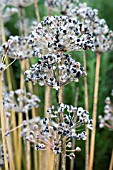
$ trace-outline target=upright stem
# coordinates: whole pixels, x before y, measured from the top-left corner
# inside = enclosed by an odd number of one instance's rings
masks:
[[[9,156],[9,160],[10,164],[9,163],[10,169],[11,170],[15,170],[14,163],[14,157],[12,157],[13,150],[12,145],[11,135],[9,135],[9,137],[8,135],[6,139],[7,145],[7,147]],[[9,118],[6,118],[6,129],[9,130]]]
[[[86,134],[87,136],[85,148],[86,153],[85,154],[86,159],[85,160],[85,170],[88,170],[89,169],[88,165],[89,167],[89,130],[86,125]],[[85,100],[85,108],[88,112],[89,109],[88,104],[88,87],[87,80],[87,76],[85,76],[84,79],[84,86]],[[86,54],[84,50],[83,61],[84,59],[84,68],[86,72]]]
[[[80,88],[77,88],[75,98],[75,107],[77,107],[78,103],[79,89]],[[74,159],[70,160],[70,170],[73,170],[74,168]],[[74,137],[72,140],[72,150],[76,149],[75,148],[75,143],[76,141]],[[76,128],[75,129],[76,131]]]
[[[39,13],[37,0],[34,0],[35,14],[36,12],[37,21],[40,22],[40,17]]]
[[[40,168],[44,170],[46,170],[52,160],[52,157],[51,160],[48,161],[49,158],[50,160],[51,152],[50,150],[44,150],[46,151],[42,151],[41,154],[41,158],[42,162],[40,166],[42,166]],[[51,88],[48,86],[46,86],[45,89],[45,104],[44,113],[45,113],[44,117],[49,117],[48,113],[47,115],[47,110],[51,105]],[[50,170],[54,169],[53,168],[52,165]]]
[[[8,144],[10,147],[10,151],[8,148],[9,158],[10,159],[9,163],[12,170],[14,169],[14,163],[13,158],[14,158],[12,145],[12,141],[11,136],[7,137],[9,138]],[[9,66],[6,71],[8,83],[8,86],[9,90],[12,90],[12,83],[10,70]],[[2,43],[5,43],[6,39],[5,34],[4,23],[2,18],[1,21],[1,25],[2,39]],[[5,62],[7,67],[9,64],[9,60],[7,56],[6,57]],[[11,118],[13,118],[11,119],[15,118],[15,116],[14,114]],[[16,141],[16,137],[15,140],[13,137],[13,142]],[[12,153],[11,151],[12,148]]]
[[[27,144],[26,149],[26,154],[27,152],[26,160],[26,166],[27,170],[31,170],[31,163],[30,159],[31,161],[30,150],[30,144],[27,140],[26,143],[27,141],[26,146]],[[27,135],[29,135],[30,129],[29,124],[27,124]],[[29,120],[28,111],[26,114],[26,119],[28,123]]]
[[[93,128],[91,136],[91,145],[90,149],[91,147],[90,152],[90,159],[89,166],[89,170],[92,170],[93,169],[94,155],[95,141],[96,126],[96,122],[97,110],[98,94],[99,80],[100,63],[101,54],[99,53],[97,53],[96,62],[96,69],[95,80],[94,95],[93,111]]]
[[[56,97],[57,103],[59,106],[59,103],[63,102],[63,88],[62,87],[57,91],[56,92]],[[59,168],[59,155],[56,155],[55,153],[54,158],[54,166],[53,170],[58,170]],[[65,160],[64,155],[64,150],[63,153],[62,158],[63,156],[62,161],[63,165],[64,163],[64,158]],[[62,142],[62,148],[63,146],[63,140]]]
[[[18,162],[17,160],[18,165],[18,167],[17,165],[18,170],[21,170],[21,166],[22,152],[22,143],[20,135],[21,128],[19,128],[18,131],[18,158],[17,156]],[[25,60],[21,61],[20,66],[21,64],[21,70],[20,85],[20,89],[23,89],[24,91],[24,75],[23,74],[25,66],[25,61],[23,61]],[[22,123],[22,113],[19,113],[18,124],[18,125]],[[22,103],[20,103],[20,107],[22,107]]]
[[[109,170],[113,170],[113,151],[112,149],[111,159],[110,163]]]
[[[6,145],[5,132],[6,128],[5,130],[6,127],[5,122],[5,116],[3,108],[2,95],[2,72],[0,72],[0,110],[1,122],[2,134],[2,138],[3,146],[4,156],[5,170],[8,170],[8,166],[7,155],[7,150],[6,147],[7,149]]]

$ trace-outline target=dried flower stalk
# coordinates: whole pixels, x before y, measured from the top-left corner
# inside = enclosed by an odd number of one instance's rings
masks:
[[[95,141],[96,126],[96,121],[97,109],[98,95],[99,78],[100,64],[101,53],[97,53],[96,62],[96,66],[95,81],[94,93],[94,97],[93,112],[93,128],[91,136],[91,140],[90,155],[89,170],[92,170],[93,168],[94,155]]]

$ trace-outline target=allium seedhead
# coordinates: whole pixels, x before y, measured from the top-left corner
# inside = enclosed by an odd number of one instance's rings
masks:
[[[75,3],[78,4],[79,2],[79,0],[61,0],[63,1],[59,0],[46,0],[45,5],[49,8],[50,8],[54,11],[61,11],[59,12],[63,15],[65,15],[75,7]]]
[[[81,23],[75,19],[71,19],[70,17],[66,16],[54,16],[49,17],[46,17],[46,19],[40,23],[38,25],[34,30],[30,36],[29,39],[29,44],[33,44],[35,43],[38,48],[43,51],[44,49],[45,54],[48,53],[63,53],[67,51],[69,52],[70,51],[82,49],[87,50],[85,49],[90,49],[94,48],[93,40],[92,36],[88,30],[88,28],[84,26],[85,25]]]
[[[103,19],[99,19],[98,16],[98,11],[97,9],[93,9],[90,7],[88,7],[86,3],[78,3],[77,6],[73,6],[75,5],[72,3],[73,5],[69,6],[68,10],[67,11],[67,16],[68,16],[72,19],[74,19],[84,23],[84,26],[87,28],[89,28],[90,34],[91,32],[94,38],[94,41],[95,51],[101,53],[109,50],[113,50],[113,32],[110,30],[109,30],[105,20]],[[63,6],[60,7],[63,9]]]
[[[103,115],[99,115],[98,120],[99,118],[99,127],[101,128],[106,127],[110,129],[113,129],[113,105],[111,101],[110,97],[107,97],[105,100],[106,105],[105,105],[104,109],[104,113],[105,113],[103,117],[101,116]]]
[[[17,1],[13,0],[8,0],[8,3],[6,4],[10,5],[15,6],[13,7],[20,8],[25,7],[33,3],[33,0],[21,0]],[[7,1],[5,0],[4,0],[2,1]]]
[[[80,132],[80,127],[86,125],[87,125],[90,130],[92,127],[92,120],[89,119],[89,113],[85,110],[82,108],[73,107],[72,105],[68,105],[61,103],[60,103],[57,110],[56,110],[54,106],[50,107],[47,111],[48,115],[49,113],[49,118],[44,118],[42,122],[40,119],[41,124],[40,125],[40,129],[37,125],[37,128],[34,130],[32,126],[32,132],[26,139],[35,144],[36,151],[37,150],[44,150],[49,148],[56,154],[60,154],[62,151],[62,146],[61,148],[62,140],[62,139],[66,139],[66,146],[67,148],[71,148],[72,146],[71,140],[72,138],[76,138],[78,140],[83,139],[81,140],[86,140],[86,132],[84,131],[77,133],[78,129]],[[77,146],[74,150],[74,152],[79,152],[82,150],[78,147]],[[71,153],[70,155],[66,155],[70,157],[70,159],[71,159],[75,157],[74,154]],[[33,136],[31,140],[30,135],[32,135]],[[81,112],[80,113],[78,116],[77,112]],[[51,139],[51,142],[48,140]],[[39,121],[38,124],[39,126]],[[76,132],[75,130],[76,128]]]
[[[27,43],[28,39],[27,37],[13,36],[11,36],[7,42],[2,45],[4,50],[4,53],[7,53],[8,57],[21,60],[27,59],[32,57],[33,56],[32,47],[30,46],[28,47]]]
[[[86,27],[88,27],[90,32],[93,34],[94,40],[95,51],[100,53],[113,49],[113,44],[112,46],[113,38],[113,34],[111,30],[110,31],[107,25],[105,20],[103,19],[99,19],[98,16],[98,10],[94,9],[93,10],[90,6],[89,8],[86,3],[79,3],[78,6],[77,6],[71,10],[68,14],[72,19],[73,17],[80,21],[82,21]]]
[[[83,21],[85,24],[89,24],[91,22],[95,21],[95,19],[96,19],[98,14],[98,10],[97,9],[93,9],[90,7],[88,7],[86,3],[78,3],[78,5],[74,7],[74,8],[67,13],[67,15],[69,15],[71,17],[76,17],[79,21]]]
[[[36,108],[38,107],[38,102],[39,104],[40,100],[38,97],[38,96],[30,94],[32,93],[27,93],[23,90],[19,89],[18,90],[12,91],[8,93],[4,92],[3,95],[3,100],[4,110],[7,111],[12,110],[12,109],[16,111],[14,112],[18,112],[25,113],[32,109],[33,107]],[[20,106],[20,103],[22,103],[22,106]],[[15,98],[16,96],[16,100]]]
[[[78,82],[79,77],[86,75],[86,74],[83,68],[81,66],[80,68],[80,63],[75,61],[75,60],[70,57],[70,55],[66,54],[61,55],[57,54],[59,55],[52,54],[48,54],[48,55],[41,56],[43,57],[39,59],[37,64],[31,66],[30,70],[25,71],[26,79],[26,81],[32,80],[35,84],[38,80],[40,83],[40,85],[48,85],[48,86],[56,89],[57,90],[62,86],[63,86],[73,81]]]

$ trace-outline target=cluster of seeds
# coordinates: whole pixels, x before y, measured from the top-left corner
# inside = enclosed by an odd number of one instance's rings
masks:
[[[60,13],[63,15],[67,15],[65,14],[69,13],[70,10],[71,12],[71,8],[72,10],[75,6],[74,2],[75,4],[76,2],[76,6],[78,4],[79,0],[61,0],[63,1],[59,0],[46,0],[45,5],[49,7],[47,8],[50,8],[55,11],[59,11],[60,9]]]
[[[55,110],[54,106],[53,106],[47,110],[48,115],[49,113],[49,118],[44,118],[43,121],[42,129],[39,130],[38,126],[34,125],[34,129],[26,139],[35,144],[36,144],[36,150],[44,150],[48,148],[52,149],[55,154],[60,154],[62,151],[61,145],[62,141],[62,138],[65,138],[68,142],[66,143],[66,147],[71,148],[72,144],[73,143],[69,142],[72,138],[76,138],[78,140],[83,139],[81,140],[86,140],[86,135],[85,131],[84,131],[77,133],[78,128],[80,132],[80,127],[84,126],[85,124],[90,129],[92,129],[92,119],[89,119],[89,114],[87,111],[80,107],[78,108],[71,105],[66,105],[62,103],[60,103],[58,109],[59,110]],[[78,151],[77,147],[74,151]],[[71,154],[70,156],[68,155],[70,158],[71,160]],[[49,141],[50,138],[52,142]],[[76,128],[76,132],[75,130]]]
[[[20,8],[28,6],[32,4],[33,2],[33,0],[21,0],[17,1],[13,0],[3,0],[1,1],[5,1],[4,4],[6,1],[7,5],[11,5],[17,8]]]
[[[76,5],[72,10],[71,9],[67,15],[69,15],[71,17],[76,17],[79,21],[83,21],[85,24],[95,21],[95,19],[96,19],[98,14],[98,10],[97,9],[93,9],[90,7],[88,7],[86,3],[78,3],[77,7]]]
[[[30,70],[25,71],[26,78],[25,80],[27,83],[30,79],[31,80],[35,83],[38,81],[40,81],[40,85],[47,85],[58,90],[60,87],[65,85],[72,81],[73,81],[77,82],[79,77],[86,75],[86,74],[83,68],[81,66],[80,68],[80,63],[75,61],[75,60],[70,57],[70,55],[66,54],[62,55],[48,54],[49,55],[42,56],[42,58],[38,60],[38,63],[34,65],[30,68]]]
[[[30,110],[31,110],[32,107],[37,108],[38,106],[38,102],[39,104],[40,100],[36,95],[32,95],[32,94],[28,92],[27,94],[24,90],[18,89],[19,90],[11,91],[8,93],[4,92],[3,95],[3,103],[5,111],[9,111],[13,109],[15,112],[26,113]],[[23,104],[20,104],[21,103]]]
[[[32,48],[29,44],[29,48],[27,44],[28,38],[28,37],[12,36],[11,36],[7,42],[2,45],[4,50],[4,53],[7,53],[8,57],[15,59],[23,60],[26,59],[31,58],[33,54],[32,49]]]
[[[107,97],[105,100],[106,106],[105,104],[104,111],[105,114],[102,118],[102,115],[99,115],[98,119],[99,117],[99,124],[100,128],[105,127],[110,128],[108,129],[113,129],[113,105],[111,101],[110,97]],[[113,95],[113,89],[111,95],[112,97]]]
[[[113,34],[113,32],[110,30],[109,30],[105,20],[103,19],[99,19],[98,16],[98,11],[97,9],[93,9],[90,7],[88,7],[86,3],[79,3],[78,6],[77,6],[67,14],[71,17],[71,18],[76,17],[76,19],[83,22],[85,26],[89,28],[89,30],[92,34],[94,38],[95,50],[97,52],[104,52],[112,49]]]
[[[11,2],[10,0],[1,0],[0,3],[0,18],[4,20],[4,22],[7,22],[10,18],[11,15],[18,12],[18,9],[12,6],[10,8],[9,6]],[[1,23],[0,22],[0,24],[1,24]]]
[[[73,18],[72,20],[70,17],[66,16],[52,16],[50,17],[46,17],[46,19],[40,23],[38,25],[34,30],[30,36],[29,39],[29,44],[36,43],[39,48],[43,50],[44,49],[46,53],[59,53],[69,51],[82,49],[87,50],[85,49],[90,49],[94,48],[93,40],[92,36],[89,32],[87,27],[83,26],[85,25],[79,22],[75,19]]]

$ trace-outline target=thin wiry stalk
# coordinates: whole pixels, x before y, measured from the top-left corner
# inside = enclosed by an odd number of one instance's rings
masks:
[[[93,111],[93,128],[91,136],[91,140],[90,153],[90,159],[89,166],[89,170],[92,170],[93,169],[94,155],[95,141],[96,126],[96,122],[97,110],[98,94],[99,80],[100,63],[101,54],[99,53],[97,53],[96,62],[96,66],[95,81],[94,92],[94,96]]]
[[[63,102],[63,88],[61,87],[57,92],[56,90],[56,95],[57,105],[59,105],[59,103]],[[54,165],[53,170],[58,170],[59,168],[59,155],[55,154],[57,155],[54,155]],[[65,159],[64,156],[63,158]],[[63,143],[63,142],[62,141],[62,143]],[[63,156],[63,155],[62,154],[62,156]],[[63,161],[64,161],[64,160],[63,159]]]
[[[79,92],[79,88],[77,88],[75,98],[75,107],[77,107],[78,103]],[[70,170],[73,170],[74,168],[74,160],[73,158],[70,162]],[[75,141],[76,143],[75,138],[73,138],[72,141],[72,150],[76,149],[75,148]],[[76,130],[76,129],[75,128],[75,130]]]
[[[12,90],[12,84],[10,71],[9,66],[6,71],[8,83],[8,86],[9,90]],[[6,39],[5,34],[4,23],[2,17],[1,20],[1,25],[2,39],[2,43],[5,43]],[[13,162],[14,155],[13,157],[13,152],[10,152],[10,156],[9,154],[10,158],[10,163],[9,161],[10,166],[12,169],[12,170],[16,169],[14,167],[14,160]],[[10,147],[11,149],[12,147],[12,143],[11,136],[9,137],[10,139],[8,143],[8,144]],[[5,61],[7,67],[9,64],[8,58],[9,57],[5,56]],[[13,140],[14,142],[14,137]]]
[[[113,151],[112,149],[111,159],[110,163],[109,170],[113,170]]]
[[[25,8],[21,7],[19,9],[19,13],[20,27],[20,35],[25,35],[25,31],[24,18],[24,9]]]
[[[37,161],[37,153],[38,152],[34,151],[34,161],[35,165],[34,163],[35,170],[37,170],[38,167],[39,169],[41,170],[41,165],[43,162],[41,164],[41,152],[39,152],[38,157],[39,155],[38,163],[39,161],[39,166],[38,166]],[[34,5],[36,16],[38,22],[40,22],[40,18],[39,11],[38,4],[37,0],[34,0]]]
[[[40,22],[40,17],[39,13],[37,0],[34,0],[35,14],[36,12],[37,21]]]
[[[62,138],[61,140],[62,144],[61,142],[62,149],[61,158],[61,168],[62,170],[66,170],[66,138]],[[62,86],[59,90],[58,95],[58,104],[62,102],[63,102],[63,88]],[[61,120],[62,122],[62,117],[60,118]]]
[[[24,17],[24,12],[25,12],[23,7],[20,7],[19,9],[20,21],[21,35],[23,35],[24,36],[26,32],[25,28]],[[24,74],[25,68],[26,64],[25,66],[25,61],[23,61],[25,60],[21,61],[21,81],[20,88],[24,90],[25,89],[24,82]],[[30,169],[31,165],[30,152],[30,144],[28,141],[26,148],[27,146],[26,151],[26,158],[27,162],[26,160],[26,166],[28,170],[28,166]],[[19,137],[20,143],[19,141],[20,147],[20,152],[22,155],[22,145],[21,147],[22,143],[21,145],[21,140]],[[23,121],[22,120],[22,116],[20,112],[19,117],[19,121]],[[18,136],[20,134],[20,130],[22,129],[19,129],[19,131]],[[21,155],[20,157],[20,165],[21,163]],[[22,108],[22,103],[20,103],[20,104]],[[20,124],[21,122],[18,123]]]
[[[27,140],[27,142],[26,151],[27,149],[26,154],[27,152],[26,161],[26,166],[27,170],[30,170],[31,168],[31,161],[29,163],[29,160],[31,160],[30,152],[30,144]],[[29,135],[30,128],[29,127],[29,122],[27,125],[27,135]],[[28,111],[26,114],[26,119],[28,123],[29,120]]]
[[[6,147],[7,148],[6,144],[5,133],[6,124],[5,123],[5,116],[3,107],[2,96],[2,72],[0,72],[0,111],[1,121],[2,135],[2,140],[3,146],[4,156],[5,170],[8,170],[8,165],[7,156],[7,152],[6,149],[7,151]]]
[[[17,133],[18,132],[14,131],[13,138],[13,140],[10,139],[8,143],[10,146],[10,148],[12,148],[12,144],[13,142],[14,146],[15,155],[17,155]],[[12,88],[12,83],[10,69],[11,68],[7,67],[6,73],[7,75],[8,84],[8,88],[10,91],[14,88]],[[1,25],[2,39],[2,43],[5,43],[6,40],[5,33],[3,20],[2,19]],[[16,126],[15,113],[13,110],[11,113],[11,121],[13,121],[13,122],[12,126],[15,127]],[[13,170],[14,164],[13,158],[14,158],[13,152],[10,152],[10,160],[12,160],[8,163],[10,163],[10,168],[11,166]],[[7,56],[5,56],[5,60],[6,66],[10,66],[9,65],[9,61]]]
[[[34,169],[37,170],[38,166],[38,161],[37,152],[38,151],[34,150]],[[31,94],[33,94],[33,87],[31,82],[28,82],[28,87]],[[34,106],[32,109],[32,118],[35,118],[36,116],[36,112]],[[29,64],[29,60],[27,60],[26,65],[26,69],[29,69],[30,68]]]
[[[85,158],[86,156],[85,161],[85,170],[88,170],[89,169],[88,165],[89,167],[89,130],[86,125],[86,133],[87,137],[85,147]],[[88,87],[87,80],[87,76],[85,76],[84,79],[84,86],[85,100],[85,108],[88,112],[89,109],[88,104]],[[83,61],[84,59],[84,68],[86,72],[86,54],[84,50]]]
[[[12,156],[13,151],[12,144],[11,135],[8,135],[6,138],[7,146],[9,158],[10,165],[9,163],[10,169],[11,170],[15,170],[14,163],[13,159],[14,159]],[[10,119],[6,120],[6,129],[9,130],[9,120]]]
[[[18,167],[17,165],[18,170],[21,170],[21,166],[22,154],[22,144],[20,135],[21,129],[20,127],[18,130],[18,157],[17,155],[18,162],[17,160]],[[25,61],[23,61],[25,60],[21,61],[21,70],[20,85],[20,89],[24,89],[24,73],[23,75],[25,68],[24,70],[25,66]],[[18,124],[19,126],[22,122],[22,113],[19,113]],[[22,107],[22,103],[20,103],[20,107]]]
[[[51,91],[50,87],[46,86],[45,89],[45,106],[44,111],[45,109],[44,113],[45,113],[44,117],[48,117],[49,115],[47,113],[48,108],[51,106]],[[44,150],[46,151],[42,151],[41,156],[42,163],[40,164],[42,164],[41,167],[43,170],[44,170],[48,169],[46,168],[49,167],[49,163],[48,158],[50,154],[50,150]]]

